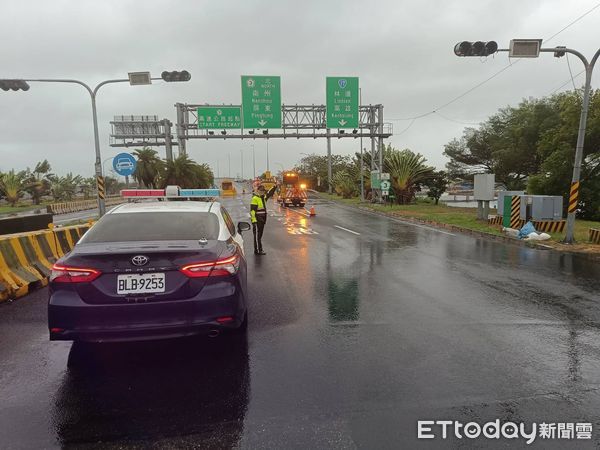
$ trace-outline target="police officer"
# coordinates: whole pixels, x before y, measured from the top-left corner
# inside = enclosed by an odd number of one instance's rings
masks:
[[[263,251],[262,244],[262,237],[267,218],[266,203],[267,200],[272,197],[276,189],[276,185],[266,193],[264,186],[259,185],[253,195],[250,206],[251,208],[250,214],[251,214],[252,227],[254,239],[254,253],[257,255],[263,255],[267,254]]]

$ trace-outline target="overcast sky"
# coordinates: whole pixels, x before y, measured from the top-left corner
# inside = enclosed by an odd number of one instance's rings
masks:
[[[444,144],[461,135],[468,123],[478,123],[506,105],[516,105],[522,98],[546,96],[570,79],[567,59],[544,54],[538,59],[522,60],[474,91],[436,113],[413,122],[403,119],[433,111],[510,64],[506,53],[487,58],[457,58],[452,47],[460,40],[495,40],[505,48],[511,38],[548,38],[597,5],[597,1],[522,0],[370,1],[207,1],[43,0],[18,1],[2,0],[0,19],[0,78],[75,78],[92,85],[106,79],[126,77],[129,71],[149,71],[156,77],[164,70],[189,70],[193,76],[189,83],[162,83],[132,87],[125,83],[104,86],[97,97],[102,159],[108,158],[124,150],[109,147],[110,119],[120,114],[155,115],[176,121],[174,103],[240,103],[240,74],[281,76],[283,103],[324,104],[326,75],[359,76],[363,104],[384,104],[384,121],[393,123],[394,135],[387,141],[394,146],[423,153],[432,165],[442,168],[447,159],[442,155]],[[93,173],[94,153],[90,98],[81,86],[32,82],[29,92],[0,92],[0,171],[26,168],[47,157],[56,173],[74,172],[90,177]],[[233,177],[240,172],[242,152],[245,177],[252,175],[252,143],[245,140],[212,141],[190,140],[187,151],[194,160],[210,163],[216,174],[218,161],[221,176],[227,176],[229,155]],[[600,46],[600,8],[596,9],[548,42],[546,46],[565,45],[579,50],[589,58]],[[271,171],[290,166],[301,158],[300,152],[326,154],[326,141],[322,140],[269,140]],[[333,153],[350,154],[360,149],[358,140],[336,138],[332,143]],[[266,168],[265,140],[255,141],[257,173]],[[570,62],[574,75],[582,71],[582,64],[572,56]],[[583,82],[583,75],[574,79],[578,88]],[[573,89],[569,83],[560,90]]]

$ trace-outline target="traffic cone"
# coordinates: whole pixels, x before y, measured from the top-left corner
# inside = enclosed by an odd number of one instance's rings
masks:
[[[313,205],[310,209],[310,212],[309,213],[311,217],[316,216],[316,214],[314,206]]]

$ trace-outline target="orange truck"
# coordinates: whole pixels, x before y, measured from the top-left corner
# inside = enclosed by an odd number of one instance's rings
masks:
[[[232,180],[230,179],[223,179],[221,182],[221,195],[224,196],[235,196],[236,194],[236,190]]]
[[[278,201],[281,205],[285,207],[293,205],[295,206],[304,207],[307,201],[306,185],[300,182],[298,173],[290,171],[283,171],[282,176],[281,183],[279,188]]]

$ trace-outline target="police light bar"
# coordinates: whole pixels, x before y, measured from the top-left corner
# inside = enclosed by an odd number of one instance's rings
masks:
[[[177,186],[167,186],[167,189],[127,189],[121,190],[121,197],[126,198],[140,199],[145,198],[154,198],[156,199],[161,198],[165,199],[174,198],[212,198],[221,196],[221,189],[181,189]]]
[[[180,189],[179,197],[218,197],[221,193],[221,189]]]
[[[151,198],[165,197],[165,189],[125,189],[121,191],[121,197],[147,198],[153,197]]]

